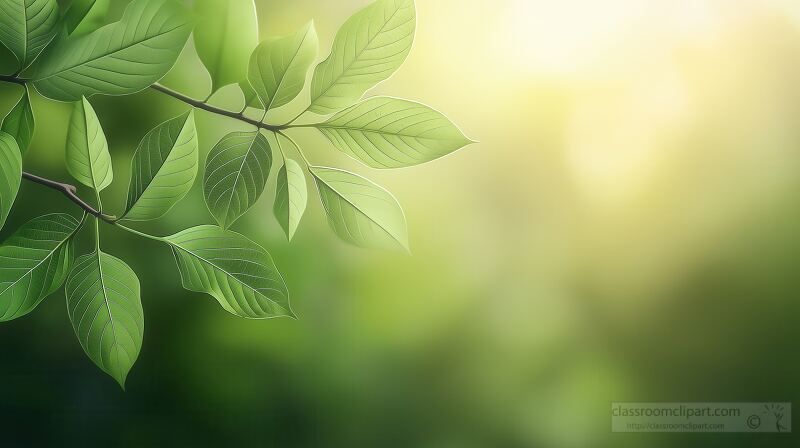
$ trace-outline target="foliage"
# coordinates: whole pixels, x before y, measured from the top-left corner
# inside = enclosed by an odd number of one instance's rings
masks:
[[[387,97],[363,99],[364,93],[396,72],[411,50],[416,24],[414,0],[377,0],[348,20],[337,34],[330,55],[314,68],[320,44],[312,21],[290,36],[258,40],[258,24],[252,0],[195,1],[193,12],[174,0],[132,0],[118,22],[102,25],[109,2],[75,0],[61,15],[56,0],[0,0],[0,42],[10,50],[18,67],[16,73],[0,75],[0,81],[22,85],[22,96],[2,122],[0,136],[0,228],[7,221],[23,178],[63,193],[84,211],[80,218],[61,213],[39,217],[24,225],[0,247],[0,322],[26,316],[46,297],[65,285],[69,317],[85,353],[124,388],[125,380],[141,349],[144,327],[139,280],[127,263],[101,250],[100,227],[102,222],[164,244],[172,250],[185,289],[213,296],[226,311],[244,318],[294,317],[286,284],[268,252],[253,241],[228,229],[255,205],[265,191],[274,164],[278,164],[274,213],[290,241],[299,229],[309,200],[308,186],[315,184],[331,228],[340,238],[359,247],[410,250],[406,219],[399,202],[388,191],[359,175],[336,168],[314,166],[287,132],[295,128],[317,128],[336,149],[375,169],[408,167],[438,159],[471,143],[444,115],[420,103]],[[104,212],[100,193],[114,181],[111,156],[102,123],[88,99],[96,95],[129,95],[151,87],[194,108],[145,134],[133,158],[126,208],[117,218]],[[22,160],[36,128],[30,87],[47,99],[74,103],[66,145],[66,168],[75,180],[95,191],[94,206],[77,196],[76,187],[24,172]],[[231,133],[222,138],[205,158],[203,177],[205,203],[218,226],[199,226],[168,237],[153,236],[128,227],[129,222],[159,219],[185,197],[200,174],[201,157],[193,110],[212,113],[254,126],[252,131]],[[213,80],[209,98],[223,85],[238,84],[246,105],[241,112],[228,111],[188,97],[157,83],[173,66],[192,33],[198,54]],[[303,100],[307,105],[292,121],[282,124],[265,122],[269,110],[296,105]],[[94,251],[76,258],[75,240],[87,223],[94,223]],[[305,115],[324,115],[312,124],[297,123]]]

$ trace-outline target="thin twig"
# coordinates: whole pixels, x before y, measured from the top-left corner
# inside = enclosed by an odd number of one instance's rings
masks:
[[[59,182],[44,178],[27,172],[23,172],[23,178],[34,183],[36,183],[60,192],[67,197],[67,198],[89,214],[110,223],[114,222],[117,217],[104,214],[93,207],[78,196],[76,187],[72,185]]]

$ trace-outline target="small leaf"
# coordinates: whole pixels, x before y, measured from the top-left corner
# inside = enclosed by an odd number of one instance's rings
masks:
[[[215,298],[225,310],[237,316],[254,319],[294,316],[289,303],[288,290],[270,255],[257,244],[236,233],[213,226],[194,227],[165,239],[171,245],[180,271],[184,287],[191,291],[209,294]]]
[[[132,167],[132,175],[128,194],[127,209],[122,219],[133,220],[145,220],[156,219],[164,215],[190,191],[198,172],[198,143],[193,111],[163,123],[148,133],[141,142],[133,158]]]
[[[339,150],[374,168],[396,168],[413,166],[437,159],[453,152],[471,143],[455,125],[442,114],[424,105],[409,101],[385,97],[369,99],[341,112],[317,127]]]
[[[277,219],[287,235],[288,239],[291,241],[306,210],[308,196],[306,179],[301,167],[298,163],[290,159],[286,159],[285,164],[279,172],[277,178],[277,188],[274,206],[274,212]]]
[[[0,4],[0,42],[13,52],[20,65],[20,70],[28,67],[41,53],[56,35],[57,25],[59,18],[59,12],[57,0],[2,0]]]
[[[15,106],[4,119],[0,126],[0,130],[7,133],[15,138],[23,155],[28,149],[33,137],[35,126],[35,121],[32,107],[27,87],[24,87],[23,94]]]
[[[238,83],[246,78],[249,57],[258,44],[258,23],[255,2],[251,0],[195,0],[195,11],[200,20],[194,32],[194,40],[197,53],[211,75],[212,81],[212,93],[227,85]]]
[[[272,163],[272,153],[267,139],[260,132],[234,132],[223,138],[211,151],[206,162],[204,181],[204,195],[208,208],[221,227],[228,228],[254,205],[265,189]]]
[[[257,94],[248,81],[243,81],[239,83],[239,85],[244,97],[245,106],[263,110],[264,107],[259,98]]]
[[[97,116],[89,101],[84,98],[79,102],[75,103],[68,131],[66,151],[66,165],[69,172],[77,181],[99,192],[109,186],[113,180],[113,172],[111,159],[106,138]]]
[[[0,229],[2,229],[14,203],[20,187],[22,176],[22,160],[20,151],[18,145],[12,136],[4,132],[0,132]]]
[[[110,0],[74,0],[66,12],[63,20],[68,34],[74,36],[84,35],[96,30],[102,26],[108,12],[110,4]]]
[[[109,95],[126,95],[141,91],[159,80],[173,67],[191,32],[191,26],[187,11],[173,0],[135,0],[127,6],[120,21],[105,26],[85,36],[71,37],[48,49],[33,75],[34,86],[43,95],[51,99],[61,101],[76,101],[96,94]]]
[[[411,50],[416,26],[416,13],[414,0],[378,0],[351,17],[342,27],[336,36],[330,56],[316,68],[312,81],[311,94],[312,101],[309,111],[323,115],[335,112],[351,105],[360,99],[366,91],[390,77],[403,63]]]
[[[80,257],[68,277],[65,288],[66,292],[68,315],[80,343],[89,358],[101,369],[116,380],[123,389],[128,374],[137,359],[142,345],[144,326],[144,318],[140,294],[140,284],[136,275],[129,266],[122,261],[101,251],[97,251],[91,254]]]
[[[407,226],[405,215],[399,203],[387,190],[360,176],[343,170],[321,167],[315,167],[310,170],[314,177],[331,227],[337,235],[345,241],[357,246],[367,248],[404,249],[409,250]]]
[[[8,321],[19,318],[30,313],[48,296],[56,291],[64,283],[74,259],[74,237],[82,222],[69,215],[63,214],[52,214],[37,218],[20,227],[0,248],[0,322]]]
[[[316,57],[319,43],[312,21],[306,27],[291,36],[265,41],[257,47],[250,60],[248,80],[267,110],[278,108],[289,103],[300,94],[305,84],[307,75]]]

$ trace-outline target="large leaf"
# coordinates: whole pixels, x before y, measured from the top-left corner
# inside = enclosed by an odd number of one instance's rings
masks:
[[[334,168],[315,167],[310,170],[314,177],[331,227],[337,235],[345,241],[360,247],[371,248],[400,249],[409,250],[407,225],[405,215],[398,201],[385,189],[362,177],[352,173]]]
[[[308,194],[305,175],[300,165],[295,161],[287,158],[284,165],[279,172],[277,178],[277,188],[274,206],[274,212],[277,219],[290,241],[293,237],[305,212],[307,206]]]
[[[57,290],[64,283],[74,259],[74,237],[82,222],[69,215],[63,214],[53,214],[37,218],[20,227],[0,248],[0,321],[9,321],[26,315],[35,309],[42,300]]]
[[[79,102],[75,103],[68,131],[66,151],[66,165],[69,172],[77,181],[100,192],[113,182],[113,172],[111,159],[106,138],[97,116],[89,101],[84,98]]]
[[[63,21],[67,31],[70,35],[77,36],[87,34],[101,27],[109,9],[110,4],[110,0],[73,0],[65,14]]]
[[[311,85],[311,104],[309,111],[319,114],[330,114],[351,105],[361,98],[366,91],[390,77],[404,62],[412,47],[416,25],[416,14],[414,0],[379,0],[354,15],[342,27],[336,36],[330,56],[316,68]]]
[[[194,33],[194,41],[198,55],[210,73],[212,80],[212,93],[229,84],[238,83],[246,78],[248,61],[252,52],[258,44],[258,22],[254,0],[195,0],[195,10],[199,20]]]
[[[65,288],[66,292],[68,315],[80,343],[86,353],[95,364],[112,377],[124,388],[127,375],[138,357],[142,343],[144,327],[144,318],[140,295],[140,284],[136,275],[126,263],[99,250],[91,254],[80,257],[68,277]]]
[[[112,95],[122,95],[135,93],[148,87],[164,76],[173,66],[185,44],[191,31],[191,25],[186,10],[172,0],[135,0],[128,5],[120,21],[105,26],[85,36],[71,37],[48,49],[33,76],[34,85],[41,94],[51,99],[63,101],[74,101],[97,94]]]
[[[316,57],[319,44],[313,21],[296,34],[286,37],[266,41],[260,44],[251,57],[248,75],[248,80],[267,110],[277,108],[287,104],[299,95],[305,84],[307,75]]]
[[[193,111],[163,123],[148,133],[141,142],[133,158],[131,179],[128,194],[127,207],[122,219],[133,220],[142,220],[157,219],[165,214],[190,191],[198,171],[198,142]]]
[[[21,69],[28,67],[41,53],[56,35],[59,12],[57,0],[1,0],[0,5],[0,42],[13,52],[19,63]]]
[[[387,97],[378,97],[369,99],[343,111],[317,127],[338,149],[373,168],[396,168],[417,165],[445,156],[467,145],[471,142],[449,119],[439,112],[419,103]]]
[[[208,208],[221,227],[227,228],[252,207],[262,194],[266,186],[272,163],[272,153],[267,139],[260,132],[236,132],[227,135],[211,150],[206,163],[204,181],[204,195]]]
[[[20,151],[16,142],[12,136],[4,132],[0,132],[0,229],[2,229],[11,210],[19,190],[22,177],[22,160]]]
[[[255,319],[294,316],[289,303],[288,290],[270,255],[257,244],[236,233],[213,226],[203,226],[193,228],[166,238],[167,242],[172,246],[185,288],[192,291],[209,294],[215,298],[225,310],[237,316]]]
[[[18,144],[21,153],[24,154],[28,149],[34,134],[35,122],[34,116],[27,87],[24,87],[22,96],[15,106],[3,120],[0,126],[0,130],[14,137]]]

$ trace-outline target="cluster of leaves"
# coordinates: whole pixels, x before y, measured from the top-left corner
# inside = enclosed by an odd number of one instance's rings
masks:
[[[39,217],[23,225],[0,248],[0,322],[30,314],[43,299],[65,285],[69,318],[86,355],[124,387],[125,380],[141,349],[144,321],[138,277],[125,262],[101,250],[99,229],[101,221],[171,247],[185,288],[213,296],[230,314],[253,319],[293,316],[287,288],[268,251],[229,228],[262,197],[275,160],[280,158],[274,214],[291,241],[305,213],[309,192],[306,173],[313,179],[333,231],[342,239],[358,246],[409,250],[406,220],[400,204],[389,192],[363,177],[340,169],[312,165],[286,131],[292,128],[316,128],[339,150],[372,168],[412,167],[441,157],[471,143],[443,114],[416,102],[386,97],[362,99],[365,93],[397,70],[410,52],[417,23],[414,0],[378,0],[348,19],[337,34],[329,57],[314,67],[319,45],[313,22],[291,35],[259,41],[257,17],[253,0],[194,0],[193,11],[172,0],[132,0],[118,22],[102,25],[109,0],[75,0],[62,15],[56,0],[0,0],[0,42],[15,56],[19,71],[0,80],[23,85],[22,97],[0,125],[0,229],[6,221],[23,179],[38,180],[23,171],[23,156],[30,146],[35,126],[29,88],[52,100],[74,103],[65,150],[66,169],[74,179],[96,192],[94,208],[76,196],[74,187],[39,178],[41,184],[60,189],[85,210],[81,218],[61,213]],[[172,236],[158,238],[127,227],[128,222],[159,219],[186,196],[200,174],[201,159],[193,109],[156,127],[143,138],[133,157],[126,208],[117,218],[104,213],[100,193],[113,182],[112,160],[102,124],[87,97],[133,94],[152,86],[203,110],[238,119],[255,127],[252,131],[234,132],[221,139],[205,158],[203,181],[205,202],[217,224],[192,228]],[[211,107],[206,101],[196,101],[156,84],[172,67],[192,34],[197,53],[212,77],[212,95],[222,87],[235,84],[241,88],[246,107],[239,114]],[[95,227],[95,250],[76,258],[76,235],[92,220]],[[268,112],[301,104],[305,107],[293,121],[282,125],[265,123]],[[323,117],[313,124],[296,124],[305,113]],[[297,158],[287,156],[287,142]],[[261,115],[261,120],[247,117],[247,113]]]

